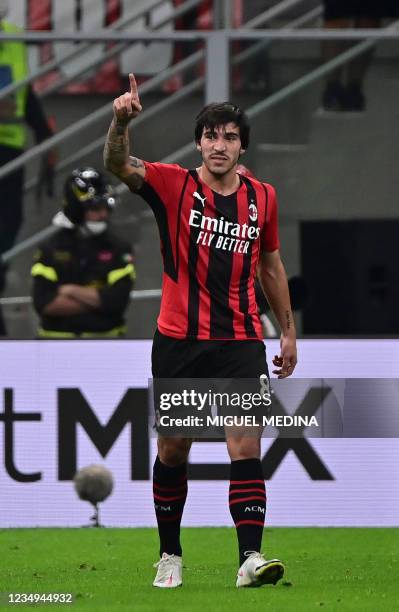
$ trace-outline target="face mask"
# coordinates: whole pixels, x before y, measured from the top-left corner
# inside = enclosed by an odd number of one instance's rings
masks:
[[[8,0],[0,0],[0,20],[5,18],[7,16],[9,7],[8,2]]]
[[[103,221],[86,221],[84,225],[88,231],[91,235],[98,235],[104,232],[107,228],[107,222]]]

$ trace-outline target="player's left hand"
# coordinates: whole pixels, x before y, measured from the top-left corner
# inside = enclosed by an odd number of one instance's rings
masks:
[[[275,366],[280,369],[273,370],[273,373],[277,375],[279,379],[291,376],[297,363],[297,356],[296,341],[295,337],[289,336],[281,335],[280,344],[281,349],[280,356],[275,355],[272,361]]]

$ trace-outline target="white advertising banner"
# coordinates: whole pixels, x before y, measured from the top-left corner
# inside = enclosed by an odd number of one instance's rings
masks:
[[[157,447],[148,421],[147,402],[151,341],[2,341],[0,348],[0,527],[49,526],[79,526],[89,523],[90,505],[77,499],[72,480],[75,471],[93,462],[105,465],[114,473],[115,491],[103,505],[101,521],[106,526],[155,526],[155,519],[152,501],[151,473]],[[267,479],[268,504],[266,522],[270,526],[397,526],[399,522],[399,441],[397,437],[371,437],[364,438],[303,438],[294,440],[265,438],[262,442],[263,464]],[[399,340],[305,340],[299,342],[299,362],[295,375],[300,379],[318,378],[399,379]],[[232,525],[227,503],[229,461],[224,442],[195,442],[190,457],[189,493],[182,524],[189,526]],[[277,341],[267,341],[268,357],[279,351]],[[377,395],[375,411],[379,410]]]

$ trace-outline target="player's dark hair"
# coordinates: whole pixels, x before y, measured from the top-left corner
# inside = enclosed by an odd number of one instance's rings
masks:
[[[239,107],[228,101],[223,102],[211,103],[204,107],[196,117],[195,130],[195,142],[200,143],[204,128],[213,129],[231,122],[235,123],[239,129],[242,149],[247,149],[249,145],[249,136],[250,128],[247,116]]]

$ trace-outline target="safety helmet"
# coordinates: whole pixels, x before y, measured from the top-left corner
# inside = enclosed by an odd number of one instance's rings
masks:
[[[85,211],[101,205],[105,205],[110,213],[114,209],[116,202],[111,186],[105,182],[104,176],[94,168],[90,167],[81,167],[73,170],[71,174],[66,179],[64,187],[64,204],[63,211],[66,217],[74,224],[78,225],[83,223],[85,219]]]

